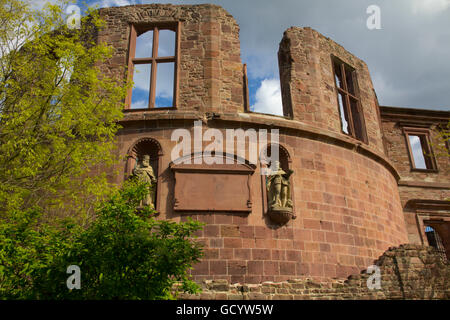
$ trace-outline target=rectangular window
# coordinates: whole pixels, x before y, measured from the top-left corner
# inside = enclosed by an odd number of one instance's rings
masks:
[[[129,90],[126,102],[126,109],[140,109],[171,108],[176,107],[177,102],[177,98],[179,55],[179,22],[172,23],[159,23],[155,25],[131,25],[131,32],[129,54],[128,74],[129,79],[133,81],[133,87]]]
[[[437,170],[436,162],[431,148],[430,141],[430,133],[428,129],[418,128],[403,128],[403,132],[404,131],[412,169],[425,170]]]
[[[333,70],[334,74],[337,97],[341,122],[341,128],[344,133],[366,143],[368,142],[363,114],[359,97],[356,75],[356,71],[348,65],[343,62],[336,57],[332,57]]]

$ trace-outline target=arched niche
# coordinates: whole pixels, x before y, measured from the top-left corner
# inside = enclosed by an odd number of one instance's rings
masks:
[[[224,212],[231,213],[235,212],[246,213],[250,213],[252,209],[251,190],[251,178],[257,166],[251,164],[246,160],[230,154],[222,154],[215,157],[220,161],[213,163],[206,163],[202,153],[195,153],[175,160],[170,164],[170,168],[174,175],[175,184],[174,193],[174,210],[181,212]]]
[[[279,151],[279,157],[280,165],[283,170],[287,170],[292,169],[292,160],[288,151],[285,147],[279,144],[271,143],[266,145],[266,146],[262,151],[260,155],[260,160],[262,168],[263,167],[269,167],[271,164],[272,148],[273,148],[277,147]]]
[[[150,163],[157,178],[157,182],[155,198],[155,207],[158,212],[160,211],[160,203],[159,198],[161,185],[160,180],[161,172],[162,165],[161,164],[163,153],[160,143],[157,140],[150,137],[145,137],[137,140],[133,144],[128,150],[127,155],[127,161],[125,171],[125,179],[130,177],[139,160],[145,155],[150,155]]]
[[[269,210],[267,185],[268,173],[272,164],[272,158],[273,148],[278,148],[280,167],[283,171],[287,172],[293,169],[292,163],[292,159],[288,151],[285,147],[280,144],[276,143],[271,143],[266,145],[266,147],[262,149],[260,155],[261,177],[261,187],[263,210],[263,214],[271,216]],[[290,190],[290,195],[292,203],[292,213],[291,218],[294,219],[296,218],[295,209],[295,187],[294,183],[293,174],[289,176]],[[273,221],[282,224],[288,221],[282,222],[288,218],[282,218],[277,221]]]

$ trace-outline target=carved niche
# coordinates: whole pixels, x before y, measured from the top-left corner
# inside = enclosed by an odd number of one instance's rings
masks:
[[[177,160],[169,165],[174,174],[175,179],[174,202],[174,211],[195,211],[212,212],[216,211],[225,212],[245,212],[250,213],[252,209],[251,190],[251,177],[255,170],[255,166],[242,161],[238,161],[234,156],[230,155],[223,156],[222,164],[205,164],[197,158],[203,155],[190,156],[190,163],[181,163]],[[227,157],[229,162],[233,161],[233,164],[227,164]],[[195,164],[196,157],[198,162],[203,164]]]
[[[284,147],[278,144],[269,144],[265,153],[268,157],[272,152],[272,148],[278,148],[279,154],[279,160],[275,162],[270,171],[264,176],[262,176],[263,191],[263,202],[265,205],[265,212],[272,222],[282,225],[296,218],[294,204],[294,197],[292,175],[294,173],[291,167],[292,162],[288,152]],[[267,168],[266,165],[270,166],[269,159],[262,159],[262,167]]]
[[[147,204],[153,206],[159,213],[160,207],[160,203],[158,200],[158,196],[160,193],[160,189],[161,183],[159,183],[159,169],[161,165],[162,154],[163,155],[161,146],[157,140],[149,137],[145,137],[138,140],[130,147],[127,153],[128,157],[125,172],[125,179],[133,175],[140,175],[139,171],[149,171],[153,172],[149,176],[153,176],[152,182],[153,186],[150,195],[151,199],[147,199],[143,204]],[[142,170],[142,163],[146,161],[146,167],[152,170]]]

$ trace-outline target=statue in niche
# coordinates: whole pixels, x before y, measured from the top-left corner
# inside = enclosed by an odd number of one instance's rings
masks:
[[[280,162],[276,160],[275,164],[275,168],[267,178],[268,204],[270,211],[292,211],[293,205],[291,197],[291,191],[289,178],[292,174],[294,170],[289,170],[286,173],[280,166]]]
[[[154,173],[153,169],[150,164],[150,155],[144,155],[137,165],[133,170],[133,176],[136,176],[140,180],[149,184],[150,186],[150,190],[149,192],[142,201],[140,205],[143,206],[148,206],[152,209],[155,209],[155,189],[157,180]]]

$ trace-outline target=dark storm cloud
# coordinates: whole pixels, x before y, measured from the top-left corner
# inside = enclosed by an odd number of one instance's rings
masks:
[[[247,63],[251,79],[278,78],[277,50],[284,31],[291,26],[309,26],[329,37],[366,62],[369,68],[381,105],[385,105],[450,110],[450,0],[343,0],[339,1],[327,0],[306,1],[302,0],[238,0],[180,1],[147,1],[129,0],[128,3],[163,3],[167,2],[177,4],[214,3],[222,6],[235,17],[240,26],[241,49],[243,63]],[[366,26],[367,15],[366,8],[370,5],[378,5],[381,9],[381,30],[369,30]],[[100,0],[99,3],[114,4],[113,0]],[[120,0],[122,5],[127,0]]]

